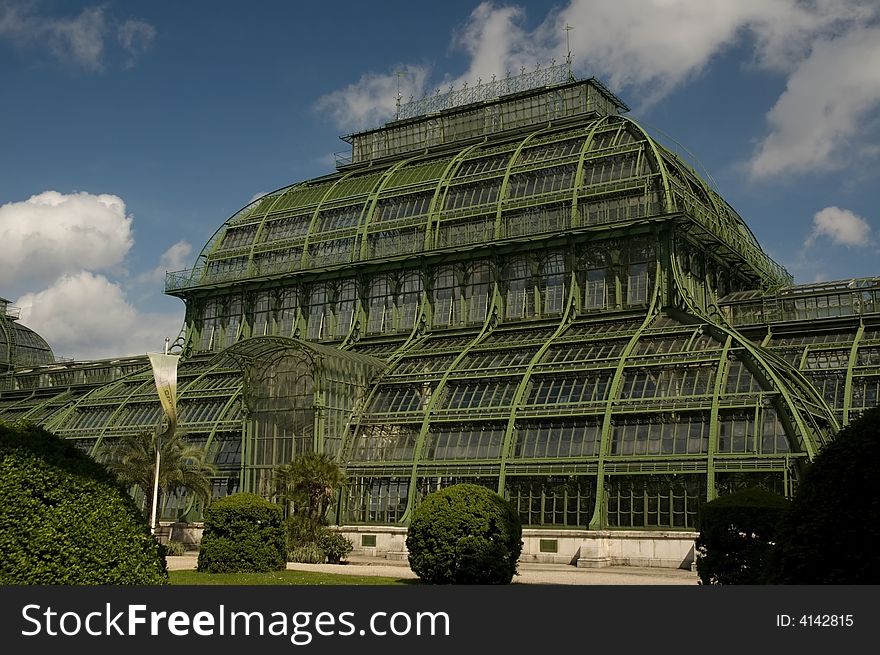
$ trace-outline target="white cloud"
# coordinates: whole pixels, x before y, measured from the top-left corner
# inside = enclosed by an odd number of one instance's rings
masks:
[[[453,35],[453,46],[462,48],[470,57],[469,69],[452,83],[458,87],[466,82],[475,84],[481,79],[485,82],[491,80],[492,76],[502,77],[508,73],[517,74],[522,67],[533,69],[539,60],[549,58],[553,47],[552,40],[548,40],[540,29],[530,34],[522,25],[526,18],[526,10],[515,6],[497,7],[488,2],[483,2],[473,11],[464,27]]]
[[[122,23],[117,30],[117,40],[129,56],[126,67],[131,67],[139,56],[149,48],[156,36],[157,32],[153,26],[145,21],[130,19]]]
[[[174,341],[183,325],[184,310],[171,314],[142,313],[128,302],[121,287],[101,275],[82,271],[75,274],[62,276],[46,289],[21,296],[15,304],[21,308],[21,322],[45,338],[57,356],[73,357],[77,359],[94,359],[141,354],[163,348],[165,336]]]
[[[155,28],[144,21],[130,19],[120,23],[107,17],[103,6],[86,7],[75,17],[46,16],[36,13],[36,3],[11,0],[0,5],[0,39],[8,39],[20,47],[44,47],[60,62],[79,66],[92,71],[103,69],[108,37],[114,35],[129,57],[126,66],[131,66],[135,58],[148,48],[156,34]]]
[[[46,191],[23,201],[0,206],[0,243],[4,243],[5,255],[0,260],[0,276],[6,293],[18,295],[22,323],[33,329],[47,340],[57,355],[82,359],[125,356],[163,347],[165,337],[176,338],[183,323],[183,310],[170,314],[140,311],[128,298],[124,287],[99,272],[124,273],[122,265],[133,244],[132,228],[133,218],[126,214],[125,202],[116,195]],[[193,247],[185,241],[179,241],[164,251],[155,270],[133,278],[134,282],[161,280],[166,270],[179,270],[187,265]]]
[[[366,73],[355,83],[321,97],[316,104],[316,109],[321,112],[327,112],[336,125],[349,128],[360,129],[374,126],[387,119],[394,116],[399,84],[399,90],[403,103],[410,98],[424,95],[429,71],[427,67],[415,65],[400,65],[390,74]]]
[[[571,25],[571,48],[576,62],[583,61],[616,92],[632,92],[644,109],[699,74],[725,49],[744,42],[752,46],[750,65],[790,77],[788,88],[768,116],[771,130],[749,167],[756,174],[794,173],[828,167],[859,121],[880,102],[880,88],[877,83],[880,39],[873,25],[880,17],[880,5],[874,0],[667,0],[573,0],[541,17],[534,28],[528,28],[526,11],[521,7],[482,2],[451,37],[453,49],[469,57],[465,73],[429,82],[427,67],[406,67],[419,71],[417,90],[484,81],[555,60],[560,63],[567,54],[565,25]],[[395,74],[365,73],[358,82],[321,98],[317,105],[340,125],[363,127],[394,117]],[[812,127],[817,116],[822,124],[836,123],[820,134]]]
[[[44,286],[63,274],[85,269],[94,271],[110,269],[119,265],[133,244],[132,229],[132,218],[126,214],[124,201],[116,195],[80,193],[64,194],[54,191],[46,191],[21,202],[12,202],[0,207],[0,241],[4,248],[4,255],[0,259],[0,279],[10,294],[17,286],[27,283],[30,288]]]
[[[835,206],[829,206],[816,213],[813,219],[813,228],[805,242],[805,248],[809,248],[821,237],[826,237],[835,245],[842,245],[850,247],[866,247],[872,245],[871,227],[866,220],[849,210],[839,208]]]
[[[840,168],[858,158],[861,145],[853,141],[867,116],[880,105],[880,28],[854,30],[838,38],[817,43],[808,58],[801,63],[789,79],[786,89],[767,116],[770,132],[757,149],[750,165],[750,174],[755,177]]]
[[[154,283],[164,283],[166,272],[171,272],[183,270],[191,265],[190,257],[192,252],[192,245],[185,240],[181,240],[169,247],[161,256],[158,264],[153,270],[138,276],[135,281],[141,283],[147,282]]]

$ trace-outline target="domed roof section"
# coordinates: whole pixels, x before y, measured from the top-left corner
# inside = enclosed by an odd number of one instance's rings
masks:
[[[500,129],[484,125],[481,137],[458,138],[445,132],[433,142],[423,132],[431,129],[431,116],[389,123],[386,128],[357,135],[360,150],[375,142],[376,158],[360,155],[356,163],[340,166],[335,173],[279,189],[247,205],[222,225],[200,253],[198,268],[168,276],[166,291],[350,265],[448,249],[492,244],[550,233],[618,228],[630,222],[688,221],[726,248],[725,256],[740,261],[763,286],[781,286],[792,278],[763,252],[741,217],[683,160],[655,140],[635,122],[623,116],[585,106],[559,118]],[[541,89],[540,94],[569,92],[580,83],[589,91],[595,87],[590,81]],[[430,144],[422,149],[400,142],[406,134]],[[396,139],[392,156],[392,147],[381,140]],[[511,96],[509,103],[520,102],[519,96]],[[448,120],[464,115],[459,109]]]
[[[18,322],[18,309],[9,305],[7,300],[0,298],[0,370],[18,367],[34,366],[54,363],[55,359],[51,349],[47,342],[34,331]]]

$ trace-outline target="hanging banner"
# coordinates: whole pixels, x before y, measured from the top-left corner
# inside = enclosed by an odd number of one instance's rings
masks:
[[[153,370],[157,391],[168,422],[167,434],[173,434],[176,428],[177,421],[176,400],[177,374],[177,366],[180,355],[172,355],[156,353],[147,353]]]

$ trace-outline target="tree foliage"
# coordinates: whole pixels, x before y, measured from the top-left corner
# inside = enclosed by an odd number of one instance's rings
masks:
[[[277,469],[276,478],[281,496],[292,502],[297,512],[306,516],[313,525],[320,525],[324,523],[328,512],[333,503],[334,494],[347,482],[346,475],[334,458],[326,453],[306,453],[299,456],[287,465]]]
[[[458,484],[427,495],[415,511],[408,530],[406,541],[411,569],[424,581],[433,584],[509,584],[516,572],[517,563],[522,547],[522,530],[520,520],[514,507],[499,495],[484,487],[472,484]]]
[[[880,561],[873,551],[880,539],[880,406],[867,411],[840,431],[829,444],[823,447],[806,470],[793,499],[791,510],[783,523],[781,554],[775,582],[793,584],[880,584]]]
[[[25,426],[14,427],[0,424],[0,553],[0,584],[83,585],[163,584],[168,582],[164,558],[141,513],[113,475],[79,449],[39,427]]]
[[[766,582],[775,557],[780,524],[790,504],[782,495],[758,488],[748,488],[719,498],[704,505],[700,513],[700,533],[695,544],[698,552],[697,569],[701,584],[762,584]]]
[[[124,436],[102,447],[98,456],[123,484],[136,487],[144,495],[144,516],[151,517],[157,440],[160,448],[159,485],[160,494],[159,507],[163,496],[184,490],[195,495],[203,504],[209,503],[212,495],[212,478],[216,473],[215,467],[206,461],[206,454],[203,448],[190,443],[178,432],[158,439],[156,433],[143,432]]]
[[[286,547],[282,508],[256,495],[248,493],[236,493],[214,501],[205,509],[204,526],[198,559],[198,570],[213,573],[248,572],[266,572],[286,568]]]
[[[276,479],[279,495],[293,505],[294,513],[286,521],[288,557],[290,561],[312,562],[316,560],[338,563],[344,560],[354,547],[350,540],[327,527],[327,515],[338,490],[347,483],[347,477],[335,459],[324,453],[306,453],[297,457],[287,465],[276,469]]]

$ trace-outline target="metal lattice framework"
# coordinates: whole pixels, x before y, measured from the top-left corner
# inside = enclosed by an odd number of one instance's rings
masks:
[[[0,297],[0,391],[11,386],[11,372],[17,367],[30,366],[50,363],[54,361],[54,356],[50,347],[43,338],[25,326],[18,322],[20,315],[20,309],[10,304],[8,300]]]
[[[239,488],[271,495],[273,470],[306,449],[338,454],[351,480],[338,520],[353,523],[403,524],[426,492],[463,480],[487,486],[515,501],[526,526],[594,528],[692,528],[701,503],[748,484],[791,494],[805,462],[860,410],[877,403],[880,374],[880,280],[800,286],[763,251],[741,217],[686,163],[621,112],[626,108],[595,80],[564,80],[504,96],[480,95],[430,114],[407,116],[378,129],[350,136],[353,162],[326,176],[280,189],[249,204],[222,225],[204,247],[194,268],[167,275],[166,292],[186,300],[186,327],[180,342],[182,423],[190,438],[206,444],[221,468],[217,494]],[[18,369],[0,400],[0,419],[34,419],[91,449],[105,439],[155,424],[160,413],[144,360]]]

